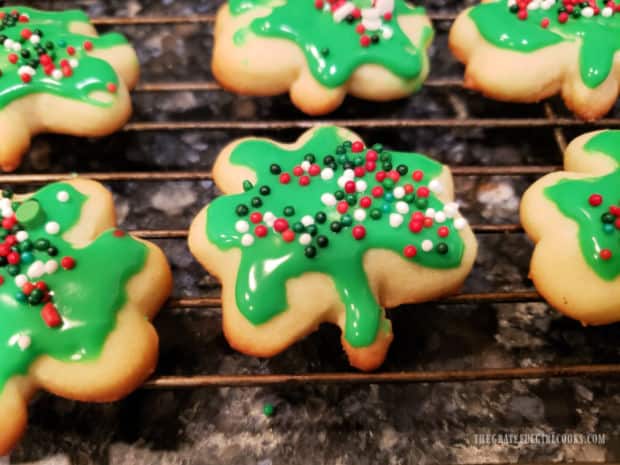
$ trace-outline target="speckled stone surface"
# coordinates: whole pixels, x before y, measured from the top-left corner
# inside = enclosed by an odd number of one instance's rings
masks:
[[[41,394],[32,402],[30,429],[13,455],[0,463],[75,464],[352,464],[399,464],[568,461],[612,461],[620,459],[620,383],[614,380],[558,379],[551,380],[417,385],[363,385],[139,391],[122,402],[110,405],[85,405]],[[428,304],[389,311],[396,336],[383,371],[522,367],[620,362],[619,325],[589,329],[558,315],[541,303],[460,305]],[[340,349],[338,331],[328,326],[271,360],[260,360],[238,354],[227,346],[220,328],[219,309],[164,309],[155,321],[161,335],[161,359],[157,375],[330,372],[350,370]],[[209,168],[221,146],[249,131],[198,131],[125,132],[97,141],[57,136],[38,137],[20,173],[196,170]],[[549,128],[504,129],[373,129],[360,132],[368,142],[381,142],[395,149],[420,151],[451,165],[559,164],[562,159]],[[212,80],[209,68],[212,24],[116,26],[136,44],[143,67],[143,83]],[[199,92],[134,93],[135,121],[257,121],[306,119],[283,97],[271,99],[242,98],[220,91]],[[217,193],[211,182],[111,182],[123,228],[186,228],[197,211]],[[407,100],[379,105],[350,100],[332,118],[544,117],[542,106],[500,104],[456,88],[428,88]],[[532,246],[522,234],[480,236],[480,255],[464,291],[532,290],[526,274]],[[518,222],[518,198],[534,177],[457,177],[457,193],[472,224]],[[170,0],[40,0],[28,5],[56,9],[81,6],[93,16],[182,15],[214,13],[220,0]],[[197,296],[218,293],[217,285],[191,258],[182,239],[159,240],[171,260],[175,276],[175,296]],[[480,445],[474,435],[485,433],[572,433],[606,433],[606,444]],[[447,50],[448,21],[440,21],[432,53],[432,78],[459,78],[462,70]],[[465,6],[458,0],[432,0],[425,5],[433,12],[454,12]],[[300,134],[299,130],[258,133],[290,142]],[[267,419],[262,412],[265,402],[275,405],[275,415]],[[588,129],[581,126],[568,133],[569,138]],[[557,113],[565,114],[561,102],[553,101]]]

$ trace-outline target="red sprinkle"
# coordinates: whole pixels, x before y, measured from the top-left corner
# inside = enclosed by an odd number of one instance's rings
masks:
[[[288,229],[282,233],[282,237],[285,242],[290,242],[294,241],[295,237],[295,233],[292,230]]]
[[[74,55],[76,50],[75,49],[73,46],[68,46],[66,49],[67,53],[70,55]]]
[[[257,224],[261,222],[262,220],[262,214],[259,212],[253,212],[250,216],[250,221],[255,224]]]
[[[299,184],[303,186],[306,186],[310,184],[310,179],[308,176],[304,175],[299,178]]]
[[[373,197],[378,198],[383,196],[384,192],[383,188],[380,186],[376,186],[371,190],[371,195],[372,193]]]
[[[23,39],[28,40],[32,36],[32,32],[30,29],[26,28],[22,30],[20,34]]]
[[[569,17],[568,13],[566,12],[561,12],[558,16],[558,21],[561,23],[566,23]]]
[[[348,209],[349,206],[347,202],[345,201],[340,201],[337,205],[337,211],[342,214],[346,213]]]
[[[75,259],[69,256],[67,256],[62,258],[60,263],[62,268],[69,270],[73,269],[76,265]]]
[[[359,225],[357,225],[352,228],[352,233],[353,237],[357,240],[359,240],[363,239],[366,235],[366,230],[363,226]]]
[[[378,159],[378,155],[376,151],[374,150],[369,150],[366,154],[366,160],[376,162]]]
[[[283,218],[279,218],[277,219],[276,219],[273,225],[274,229],[278,232],[281,233],[285,231],[289,228],[289,225],[287,220]]]
[[[48,303],[43,306],[41,312],[41,316],[44,321],[48,326],[53,328],[62,325],[62,320],[60,316],[56,307],[52,303]]]
[[[352,143],[352,152],[357,153],[362,152],[364,148],[364,144],[360,141],[356,141]]]
[[[267,235],[268,231],[267,227],[263,225],[258,225],[257,227],[256,225],[254,232],[257,237],[264,237]]]
[[[372,202],[371,198],[367,196],[360,198],[360,206],[363,208],[368,208],[371,206]]]
[[[88,51],[91,51],[93,48],[93,43],[90,41],[85,41],[83,44],[84,49]]]
[[[8,56],[9,63],[16,64],[18,60],[18,56],[16,54],[12,53],[11,52]]]
[[[394,181],[396,184],[400,179],[400,175],[397,170],[392,170],[388,173],[388,177]]]
[[[14,227],[16,223],[16,218],[13,216],[9,217],[2,220],[2,227],[5,229],[10,229]]]
[[[362,35],[360,39],[360,42],[361,46],[366,47],[367,47],[370,45],[371,41],[370,37],[366,35]]]
[[[417,182],[421,181],[423,179],[424,175],[422,171],[421,170],[417,170],[412,173],[412,179]]]
[[[601,259],[604,260],[608,260],[612,258],[612,252],[608,249],[602,249],[599,254]]]
[[[409,228],[411,232],[415,233],[419,233],[423,228],[423,221],[416,220],[412,220],[409,224]]]
[[[323,9],[324,5],[324,1],[322,0],[315,0],[314,4],[316,9]]]
[[[541,25],[543,28],[547,28],[549,26],[550,22],[551,21],[547,18],[545,18],[541,21]]]
[[[44,292],[48,291],[48,287],[46,283],[42,281],[39,281],[35,283],[35,287],[40,290]]]
[[[20,263],[21,258],[19,253],[15,252],[10,252],[7,257],[7,260],[9,264],[15,265]]]
[[[449,234],[449,228],[445,226],[441,226],[437,231],[438,235],[443,238],[447,237]]]
[[[19,22],[24,23],[28,23],[29,21],[29,20],[28,16],[24,15],[20,15],[19,18]]]
[[[344,186],[344,188],[345,192],[350,193],[354,193],[356,189],[356,186],[354,181],[347,181]]]
[[[302,167],[300,166],[295,166],[293,170],[293,174],[296,176],[300,176],[304,174],[304,171]]]
[[[106,87],[107,87],[107,90],[111,93],[116,93],[117,89],[117,88],[116,84],[112,83],[108,83]]]
[[[417,195],[424,198],[429,196],[430,192],[428,188],[425,186],[420,186],[417,191]]]
[[[22,291],[25,295],[29,296],[34,289],[35,289],[35,285],[30,282],[26,282],[22,287]]]
[[[316,176],[320,174],[321,170],[320,166],[316,164],[312,164],[309,170],[309,174],[312,176]]]
[[[408,245],[404,247],[403,252],[404,256],[408,258],[412,258],[416,256],[417,252],[417,250],[415,246],[413,245]]]
[[[354,168],[354,173],[356,177],[363,177],[365,173],[364,167],[358,166]]]
[[[419,212],[415,212],[412,216],[412,220],[415,221],[423,222],[425,217],[425,215],[421,212],[417,211]]]
[[[408,194],[413,193],[414,191],[414,187],[410,184],[405,184],[404,187],[405,192]]]
[[[517,14],[517,15],[520,20],[524,20],[527,19],[528,15],[528,14],[527,10],[520,10]]]
[[[21,80],[25,83],[30,83],[32,79],[31,75],[27,73],[22,73],[20,76]]]
[[[282,173],[280,176],[279,181],[280,179],[280,183],[284,184],[288,184],[290,182],[291,178],[290,174],[288,173]]]
[[[376,168],[376,163],[377,162],[368,160],[365,164],[366,171],[371,172],[373,172]]]
[[[433,226],[433,219],[429,217],[425,217],[423,222],[424,226],[424,227],[429,228]]]
[[[589,201],[588,199],[590,205],[596,207],[601,205],[603,201],[603,197],[599,194],[593,194],[589,197]]]
[[[359,34],[363,34],[365,31],[366,30],[363,24],[359,23],[356,27],[356,32]]]
[[[122,230],[118,229],[115,229],[115,231],[113,233],[114,236],[118,238],[123,237],[127,234]]]
[[[383,16],[383,17],[386,21],[390,21],[392,18],[393,17],[392,12],[386,12]]]
[[[383,182],[387,175],[385,172],[386,171],[378,171],[375,175],[375,179],[379,182]]]

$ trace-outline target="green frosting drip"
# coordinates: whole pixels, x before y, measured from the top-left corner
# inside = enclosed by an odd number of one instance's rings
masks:
[[[540,9],[528,10],[528,19],[522,20],[508,8],[508,0],[500,0],[481,4],[472,8],[469,13],[470,18],[474,21],[481,35],[489,42],[498,47],[522,53],[533,52],[566,41],[578,41],[580,45],[580,71],[582,80],[587,87],[594,88],[602,84],[611,72],[615,53],[620,49],[620,17],[617,13],[607,18],[599,14],[588,18],[581,15],[576,18],[571,15],[564,24],[557,19],[563,5],[561,1],[556,2],[554,6],[547,10]],[[547,28],[542,27],[541,23],[545,18],[550,21]],[[602,9],[605,5],[599,0],[596,4]],[[579,12],[581,7],[576,7]]]
[[[343,85],[358,67],[365,64],[379,64],[403,79],[409,80],[416,79],[423,70],[425,49],[430,45],[433,31],[429,26],[424,28],[421,43],[413,44],[398,25],[398,17],[425,14],[424,8],[410,6],[403,0],[395,0],[393,19],[384,22],[382,30],[367,32],[369,37],[376,35],[379,41],[366,47],[360,46],[360,35],[354,30],[359,20],[350,23],[345,20],[336,23],[330,11],[317,10],[313,0],[229,0],[230,12],[235,15],[247,12],[255,8],[263,8],[264,14],[252,21],[249,28],[241,29],[235,34],[234,41],[237,45],[244,44],[250,32],[259,36],[286,39],[295,42],[304,53],[310,69],[316,80],[327,87],[333,88]],[[393,34],[391,38],[383,38],[383,31],[389,31]],[[358,1],[358,8],[364,8],[368,1]]]
[[[65,362],[77,362],[96,359],[100,354],[107,336],[114,329],[118,312],[127,300],[125,288],[130,278],[143,268],[147,254],[146,246],[131,237],[114,230],[107,230],[86,247],[75,247],[61,238],[77,222],[87,198],[67,183],[54,183],[40,190],[30,198],[38,202],[44,219],[25,229],[29,235],[27,241],[19,242],[16,247],[21,255],[19,274],[26,274],[33,263],[54,260],[59,264],[57,271],[28,281],[32,283],[42,280],[53,293],[51,300],[63,322],[57,327],[49,327],[41,316],[46,300],[28,302],[34,295],[24,296],[3,256],[0,271],[3,282],[0,286],[0,312],[2,323],[0,327],[0,393],[11,376],[26,374],[30,366],[39,356],[46,355]],[[61,229],[58,234],[47,234],[45,227],[49,221],[57,222]],[[64,257],[72,257],[76,263],[74,269],[64,269],[60,264]],[[70,198],[65,202],[58,201],[58,192],[66,192]],[[1,229],[0,236],[6,244],[7,229]],[[29,341],[20,348],[20,339]],[[57,248],[56,254],[49,247]]]
[[[388,249],[403,256],[405,247],[411,244],[417,248],[417,255],[407,259],[425,267],[438,268],[451,268],[460,266],[465,247],[451,217],[441,224],[436,222],[416,234],[409,230],[409,222],[415,212],[426,212],[428,207],[440,211],[444,206],[434,194],[424,197],[426,186],[442,172],[442,165],[422,155],[413,153],[389,152],[376,147],[379,158],[376,171],[355,179],[368,183],[365,190],[347,198],[338,182],[348,164],[364,167],[367,149],[353,153],[350,142],[346,143],[336,127],[324,127],[315,131],[312,137],[299,149],[287,150],[269,141],[252,139],[240,143],[231,154],[230,163],[249,168],[256,173],[257,181],[247,192],[219,197],[209,205],[206,234],[209,240],[222,250],[240,248],[242,253],[236,286],[236,302],[241,313],[254,325],[265,323],[288,308],[285,282],[308,272],[319,272],[330,276],[346,310],[345,338],[353,347],[365,347],[373,343],[381,326],[383,312],[373,294],[363,267],[363,256],[369,249]],[[252,224],[252,212],[271,213],[276,217],[286,219],[291,230],[296,231],[293,242],[286,242],[282,234],[267,226],[266,237],[256,237],[256,228],[266,223]],[[311,184],[302,186],[293,171],[306,158],[313,158],[320,169],[331,165],[335,173],[332,179],[323,179],[322,175],[308,175]],[[390,181],[377,182],[375,174],[383,167],[381,163],[390,163],[387,169],[408,169],[395,184]],[[350,206],[344,215],[335,205],[326,206],[324,194],[344,195]],[[400,226],[394,227],[389,224],[390,215],[396,214],[397,202],[407,203],[409,209]],[[405,184],[412,184],[417,191],[409,197],[396,199]],[[353,235],[355,226],[365,228],[365,237],[357,241]],[[412,181],[414,170],[421,170],[425,174],[421,181]],[[427,239],[433,242],[433,250],[422,251],[422,243]],[[280,171],[291,176],[290,184],[280,183]],[[355,221],[355,210],[364,210],[367,215],[363,220]],[[382,185],[385,194],[373,197],[372,188]],[[252,245],[243,246],[243,235],[255,237]],[[438,237],[438,228],[447,227],[449,235],[443,238]],[[367,208],[361,207],[364,196],[372,198],[372,204]],[[250,227],[248,232],[238,229],[239,220]],[[339,232],[332,231],[332,222],[343,227]],[[310,243],[301,243],[303,234],[309,235]],[[333,163],[324,157],[330,154],[335,158]],[[321,246],[322,238],[329,240],[327,246]],[[309,217],[314,218],[312,226],[307,226]],[[421,187],[420,196],[415,195]],[[372,219],[373,214],[381,217]]]
[[[554,202],[562,214],[576,222],[579,228],[579,243],[585,261],[600,278],[611,281],[620,275],[620,230],[615,225],[616,216],[610,213],[612,206],[620,207],[620,142],[620,131],[609,130],[600,133],[592,137],[584,146],[585,151],[594,154],[602,154],[611,158],[617,163],[617,167],[612,173],[598,177],[587,178],[579,180],[562,180],[544,190],[547,198]],[[589,200],[592,193],[602,196],[602,203],[596,207],[590,204]],[[605,259],[601,258],[601,251],[606,249],[611,252],[611,258]]]
[[[37,93],[48,93],[77,100],[101,107],[111,106],[113,102],[106,102],[90,97],[91,93],[97,91],[109,92],[108,85],[118,86],[119,80],[116,72],[108,62],[92,55],[84,48],[84,43],[88,41],[92,44],[92,51],[127,44],[127,40],[120,34],[112,33],[96,37],[87,36],[71,32],[72,26],[81,23],[89,23],[88,17],[80,11],[72,10],[61,12],[47,12],[25,7],[0,7],[0,13],[5,15],[0,25],[0,108],[20,98]],[[55,78],[52,73],[46,73],[45,58],[41,61],[43,55],[49,57],[57,70],[63,71],[63,60],[77,60],[77,67],[73,68],[65,63],[65,68],[71,69],[70,74]],[[37,44],[21,35],[25,29],[41,39]],[[22,76],[27,66],[34,70],[29,82],[25,82]],[[12,42],[20,44],[21,50],[17,51],[8,46]],[[23,22],[16,18],[19,14],[23,18],[28,17],[28,22]],[[17,56],[18,60],[15,64],[9,60],[12,55]],[[69,54],[69,47],[73,47],[74,55]],[[15,11],[19,13],[14,16],[10,13]],[[34,34],[39,31],[42,35]]]

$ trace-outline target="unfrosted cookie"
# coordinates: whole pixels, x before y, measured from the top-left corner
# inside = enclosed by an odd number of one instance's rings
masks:
[[[110,401],[122,397],[138,386],[155,368],[159,339],[148,320],[154,316],[170,292],[171,274],[165,257],[155,245],[135,238],[115,228],[115,216],[111,194],[99,183],[78,178],[67,182],[51,184],[31,195],[15,196],[4,190],[0,202],[0,300],[0,455],[6,454],[23,433],[27,420],[27,402],[39,388],[67,398],[85,401]]]
[[[536,102],[560,92],[568,108],[581,118],[591,120],[599,118],[609,111],[616,101],[618,95],[620,68],[616,55],[620,47],[620,17],[615,3],[598,0],[581,1],[571,0],[500,0],[484,2],[464,11],[457,18],[451,30],[449,44],[456,57],[466,65],[465,85],[495,99],[518,102]]]
[[[620,131],[609,130],[585,134],[574,140],[567,149],[564,162],[565,171],[549,174],[534,184],[524,195],[521,207],[521,220],[528,234],[537,244],[532,258],[530,275],[539,292],[551,305],[567,315],[589,325],[598,325],[620,321]]]
[[[330,322],[341,327],[343,344],[352,365],[366,371],[382,364],[392,338],[391,324],[385,316],[384,307],[393,307],[406,302],[423,302],[456,292],[461,286],[472,266],[477,250],[476,240],[453,199],[453,184],[448,168],[420,154],[390,151],[378,144],[368,148],[354,133],[344,129],[326,126],[309,130],[294,144],[280,144],[264,139],[242,139],[231,144],[219,155],[214,168],[215,183],[226,194],[212,201],[195,219],[189,232],[189,245],[192,252],[203,265],[222,281],[223,329],[230,344],[241,352],[257,356],[273,356],[316,329],[323,322]]]
[[[405,97],[418,89],[429,72],[427,49],[432,40],[433,30],[423,8],[412,7],[403,0],[231,0],[220,8],[216,20],[213,65],[213,74],[224,87],[240,94],[268,96],[289,92],[295,105],[308,114],[319,115],[333,111],[341,104],[347,93],[369,100],[384,101]]]
[[[29,146],[31,137],[36,133],[51,132],[90,137],[108,135],[120,128],[131,115],[131,104],[128,90],[134,87],[138,79],[139,69],[136,53],[123,36],[113,33],[98,35],[85,14],[80,11],[46,12],[21,6],[0,8],[0,141],[0,167],[5,171],[15,170]]]

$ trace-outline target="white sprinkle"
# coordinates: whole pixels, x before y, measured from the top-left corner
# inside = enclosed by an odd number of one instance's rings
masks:
[[[251,246],[254,242],[254,236],[253,236],[250,234],[244,234],[241,239],[241,244],[246,247],[247,247]]]
[[[424,240],[421,245],[423,251],[428,252],[432,250],[433,249],[433,245],[432,241],[427,239],[428,240]]]
[[[60,232],[60,227],[58,223],[54,221],[51,221],[45,224],[45,231],[49,234],[53,235],[58,234],[59,230]]]
[[[7,38],[3,43],[4,47],[8,48],[6,49],[10,49],[12,48],[13,40],[9,38]]]
[[[444,208],[445,213],[448,218],[452,218],[454,216],[458,213],[459,207],[458,203],[454,202],[449,202],[451,203],[446,204]]]
[[[388,40],[392,38],[393,36],[393,29],[389,27],[385,26],[384,26],[382,30],[382,35],[384,39]]]
[[[588,18],[592,17],[594,15],[594,11],[593,8],[588,6],[588,7],[583,8],[581,11],[582,16]]]
[[[389,215],[389,222],[390,226],[394,228],[398,228],[403,222],[403,216],[397,213],[393,213]]]
[[[33,44],[38,44],[40,42],[41,38],[39,35],[35,34],[33,34],[30,38],[30,42]]]
[[[446,221],[446,217],[447,218],[445,213],[441,211],[440,211],[436,213],[434,218],[436,222],[440,223],[444,223]]]
[[[374,2],[376,8],[379,12],[380,15],[384,15],[386,13],[391,12],[394,10],[395,6],[395,0],[376,0],[376,2]]]
[[[68,201],[70,197],[68,192],[66,191],[59,191],[56,196],[58,201],[64,203]]]
[[[309,245],[312,241],[312,237],[311,235],[307,233],[304,233],[300,235],[299,239],[299,243],[302,245]]]
[[[324,168],[321,172],[321,178],[324,180],[328,180],[332,179],[334,175],[334,171],[331,168],[327,167],[329,168]]]
[[[14,212],[13,212],[12,208],[8,207],[9,208],[3,208],[2,211],[2,217],[4,218],[8,218],[12,216]]]
[[[11,45],[12,50],[17,52],[21,51],[22,47],[20,43],[18,42],[13,42]]]
[[[609,7],[604,7],[601,13],[603,17],[611,17],[613,14],[613,9]]]
[[[428,187],[432,192],[437,193],[442,193],[443,191],[443,187],[441,183],[437,179],[433,179],[429,184]]]
[[[309,161],[305,160],[301,163],[301,168],[306,172],[310,169],[311,163]]]
[[[18,70],[18,74],[21,75],[26,74],[32,76],[36,73],[35,69],[30,66],[23,65],[25,66],[20,66]]]
[[[321,195],[321,201],[324,205],[329,206],[335,206],[337,202],[335,196],[329,193],[325,193]]]
[[[367,215],[365,210],[360,208],[359,208],[355,210],[353,216],[356,221],[361,222],[365,220]]]
[[[362,20],[362,24],[366,30],[371,31],[375,31],[381,29],[381,27],[383,23],[381,19],[367,18],[363,18]]]
[[[21,230],[22,231],[18,231],[15,236],[18,242],[22,242],[29,238],[28,232]]]
[[[527,9],[530,10],[536,10],[540,8],[541,4],[539,1],[534,0],[527,5]]]
[[[508,0],[508,7],[510,7],[517,4],[517,1],[515,0]]]
[[[406,202],[402,201],[399,201],[395,204],[397,212],[404,215],[408,213],[409,211],[409,206]]]
[[[403,187],[402,186],[398,186],[393,189],[393,194],[396,199],[400,199],[404,197],[405,195],[405,191]]]
[[[54,69],[52,72],[52,78],[56,80],[58,80],[62,79],[63,75],[62,71],[59,69]]]
[[[344,189],[345,183],[351,180],[343,175],[339,177],[337,183],[340,188],[343,189]]]
[[[45,272],[45,266],[43,262],[39,260],[38,260],[33,263],[32,263],[28,269],[27,274],[29,278],[35,279],[41,277]]]
[[[425,213],[426,218],[427,217],[434,218],[436,211],[432,208],[428,208]]]
[[[6,198],[2,198],[1,200],[0,198],[0,209],[10,208],[11,207],[11,203],[10,199]]]
[[[48,274],[52,274],[57,271],[58,267],[58,263],[54,260],[49,260],[44,264],[45,272]]]
[[[314,224],[314,218],[310,215],[306,215],[301,218],[301,223],[306,227],[311,225]]]
[[[243,220],[238,220],[235,225],[235,228],[237,232],[241,233],[245,233],[249,231],[249,224],[247,221]]]
[[[18,347],[23,351],[27,350],[30,347],[31,343],[31,337],[27,335],[23,334],[20,334],[18,338],[17,343]]]
[[[355,173],[353,169],[346,169],[345,171],[344,169],[343,176],[346,178],[350,180],[353,180],[355,177]]]
[[[355,10],[355,5],[351,2],[347,2],[340,7],[333,13],[333,17],[334,21],[339,22],[343,21],[345,18]]]
[[[367,188],[367,182],[363,180],[358,180],[356,183],[356,191],[359,192],[364,192]]]
[[[380,18],[380,13],[378,9],[374,8],[365,8],[361,10],[361,13],[363,18],[376,19]]]
[[[28,282],[28,278],[27,276],[23,274],[20,274],[16,276],[14,281],[17,287],[21,288]]]
[[[454,226],[457,230],[461,230],[465,228],[467,224],[467,221],[462,217],[461,217],[454,220]]]

